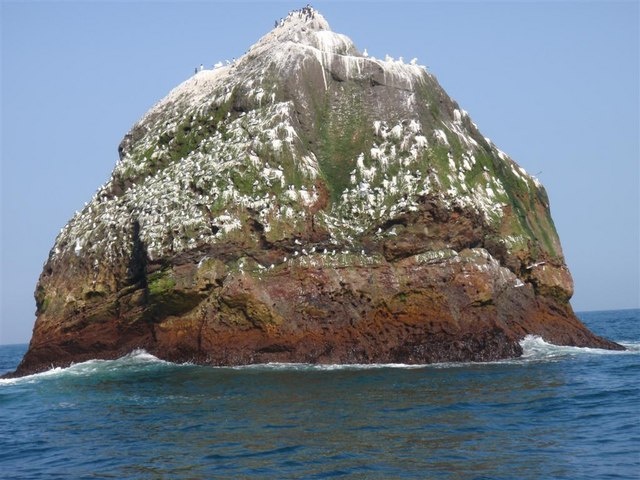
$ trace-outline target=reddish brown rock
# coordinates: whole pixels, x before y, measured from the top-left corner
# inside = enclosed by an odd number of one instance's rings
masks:
[[[224,265],[214,260],[199,269],[193,264],[175,265],[162,271],[173,286],[160,303],[150,303],[148,287],[131,288],[124,296],[121,291],[110,301],[103,298],[84,303],[68,315],[75,322],[61,322],[41,314],[28,352],[18,372],[22,374],[93,358],[116,358],[136,348],[143,348],[161,358],[173,361],[220,365],[278,362],[342,363],[424,363],[452,361],[489,361],[518,356],[522,353],[519,342],[526,334],[540,335],[547,341],[558,344],[620,349],[616,344],[594,336],[576,318],[569,305],[551,297],[538,294],[530,282],[514,289],[518,278],[481,247],[455,253],[452,249],[433,255],[418,254],[390,262],[380,255],[343,254],[306,256],[269,270],[224,271]],[[114,305],[112,313],[104,305]]]

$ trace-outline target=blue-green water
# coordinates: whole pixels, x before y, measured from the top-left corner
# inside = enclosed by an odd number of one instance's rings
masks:
[[[327,478],[380,479],[413,478],[460,479],[640,479],[640,310],[581,313],[591,330],[629,346],[629,353],[552,346],[532,337],[524,340],[524,358],[500,363],[421,366],[347,366],[269,365],[238,368],[215,368],[165,363],[141,351],[115,361],[93,361],[16,380],[0,380],[0,477],[15,479],[190,479]],[[13,370],[27,347],[0,346],[0,373]]]

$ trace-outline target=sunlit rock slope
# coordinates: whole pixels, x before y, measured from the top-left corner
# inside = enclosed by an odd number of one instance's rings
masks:
[[[109,180],[60,232],[36,288],[37,318],[30,347],[17,373],[26,373],[89,358],[110,358],[140,347],[164,359],[212,364],[239,364],[261,362],[421,362],[490,360],[520,355],[519,339],[534,333],[553,343],[614,348],[618,346],[591,334],[575,317],[568,302],[573,288],[542,185],[481,134],[466,112],[451,99],[425,67],[388,58],[382,61],[362,54],[347,36],[332,32],[318,11],[304,9],[291,13],[236,61],[199,72],[173,90],[136,123],[119,146],[119,159]]]

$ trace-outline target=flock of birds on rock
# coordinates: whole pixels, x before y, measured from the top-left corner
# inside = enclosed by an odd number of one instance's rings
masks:
[[[309,209],[318,199],[316,180],[321,173],[318,160],[299,138],[291,120],[294,116],[292,102],[276,102],[259,76],[255,85],[252,80],[247,95],[252,96],[258,107],[223,119],[214,133],[205,135],[196,147],[183,158],[168,162],[168,147],[158,142],[165,135],[174,136],[178,124],[189,118],[196,120],[207,112],[199,100],[190,105],[188,96],[178,104],[166,106],[167,117],[155,123],[150,118],[146,133],[117,164],[110,182],[100,188],[92,200],[61,232],[54,247],[54,259],[70,254],[115,262],[125,260],[131,253],[134,223],[139,225],[139,235],[151,260],[238,237],[241,241],[248,212],[262,224],[266,234],[275,229],[294,230],[308,221]],[[333,256],[337,248],[366,257],[353,241],[357,236],[403,213],[418,210],[420,198],[429,194],[440,195],[444,203],[475,209],[491,221],[501,215],[506,193],[499,180],[486,174],[471,190],[466,187],[467,177],[475,167],[474,153],[479,147],[464,125],[465,114],[453,112],[453,121],[442,120],[442,128],[426,134],[418,119],[407,119],[394,125],[378,120],[370,126],[375,138],[372,148],[353,159],[354,167],[349,173],[349,183],[330,210],[317,212],[316,219],[330,231],[332,248],[304,245],[298,248],[292,245],[292,254],[283,261],[310,256]],[[450,157],[448,172],[433,165],[424,170],[425,156],[432,146],[448,147],[454,141],[467,148],[460,157]],[[313,19],[316,11],[309,6],[289,14],[289,18]],[[130,175],[130,184],[122,194],[114,195],[116,178],[125,179]],[[220,103],[230,96],[228,84],[216,86]],[[528,184],[529,175],[512,167],[514,175]],[[168,163],[158,171],[149,171],[151,162]],[[378,229],[377,235],[396,235],[396,229],[385,231]],[[286,157],[291,163],[284,169],[282,163]]]
[[[274,28],[282,27],[285,23],[288,20],[296,17],[300,19],[307,21],[314,19],[316,14],[316,10],[312,8],[308,3],[306,6],[301,9],[297,10],[293,10],[289,12],[288,16],[275,21],[274,24]]]

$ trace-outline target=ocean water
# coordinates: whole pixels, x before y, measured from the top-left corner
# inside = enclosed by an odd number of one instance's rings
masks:
[[[522,359],[481,364],[343,366],[267,365],[233,368],[216,368],[166,363],[140,350],[116,361],[92,361],[19,379],[0,380],[0,479],[261,479],[266,478],[427,479],[640,479],[640,310],[588,312],[579,315],[592,330],[628,346],[628,353],[554,346],[532,337],[523,340],[525,354]],[[27,345],[0,346],[0,373],[15,369]]]

